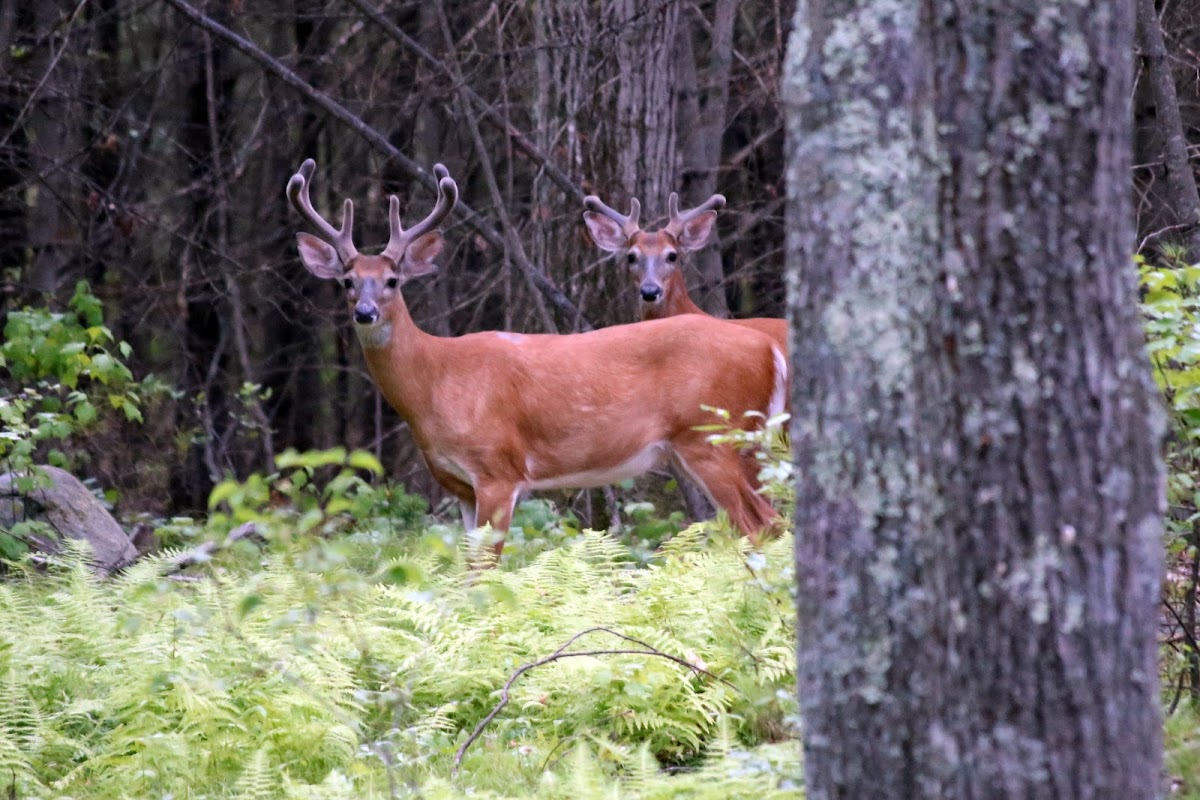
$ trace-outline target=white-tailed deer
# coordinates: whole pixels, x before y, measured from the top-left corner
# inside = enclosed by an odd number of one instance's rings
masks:
[[[309,158],[291,178],[286,189],[292,204],[324,237],[297,234],[299,251],[306,268],[317,277],[337,280],[344,286],[368,367],[385,399],[406,420],[434,478],[461,503],[468,530],[488,522],[502,536],[494,548],[498,558],[518,495],[527,490],[600,486],[640,474],[668,458],[675,458],[753,543],[774,525],[778,515],[757,490],[756,478],[735,449],[710,444],[696,427],[716,421],[701,405],[727,409],[736,425],[755,429],[763,420],[745,412],[775,413],[782,408],[787,387],[785,355],[766,335],[709,317],[692,315],[568,335],[484,332],[443,339],[422,332],[412,320],[399,288],[406,280],[433,272],[444,241],[436,228],[457,202],[457,186],[443,166],[437,164],[438,198],[432,213],[407,231],[401,229],[398,198],[389,197],[390,240],[380,255],[360,255],[352,242],[353,204],[345,200],[341,228],[336,230],[312,208],[308,188],[316,164]]]
[[[672,192],[669,198],[669,222],[660,231],[644,232],[639,225],[640,201],[632,197],[629,215],[620,214],[593,195],[586,197],[584,219],[593,240],[603,251],[622,254],[638,287],[640,297],[639,310],[643,320],[661,319],[681,315],[706,313],[689,297],[680,267],[682,254],[702,248],[708,240],[717,216],[716,211],[726,203],[723,195],[715,194],[699,206],[680,214],[678,207],[678,195]],[[776,318],[751,318],[730,321],[762,332],[772,337],[786,353],[788,345],[787,322]]]

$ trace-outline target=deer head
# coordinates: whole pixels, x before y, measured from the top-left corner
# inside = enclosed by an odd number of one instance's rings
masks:
[[[314,160],[307,158],[288,182],[287,194],[292,204],[319,232],[323,238],[301,232],[297,234],[297,244],[304,266],[318,278],[338,280],[345,290],[355,323],[364,342],[379,338],[366,332],[389,317],[388,308],[404,302],[399,290],[407,280],[437,271],[433,260],[443,249],[443,237],[436,228],[455,206],[458,196],[457,186],[443,165],[435,164],[434,172],[438,179],[438,196],[434,209],[426,218],[407,230],[401,227],[398,197],[389,196],[389,217],[390,237],[387,245],[379,255],[361,255],[353,244],[353,203],[349,198],[344,201],[341,228],[336,229],[313,209],[309,194],[311,178],[316,166]]]
[[[677,283],[682,290],[682,282],[677,280],[680,255],[703,247],[710,235],[716,218],[716,210],[726,203],[723,195],[715,194],[701,205],[682,213],[678,210],[678,195],[672,192],[669,198],[669,222],[660,231],[644,232],[639,225],[640,203],[636,198],[631,199],[631,209],[628,215],[621,214],[605,204],[596,196],[586,196],[584,219],[593,240],[603,250],[614,253],[622,253],[637,284],[642,303],[649,306],[661,306],[667,299],[668,288]]]

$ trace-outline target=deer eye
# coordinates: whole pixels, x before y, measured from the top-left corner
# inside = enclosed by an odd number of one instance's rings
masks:
[[[346,277],[342,279],[342,284],[344,288],[348,290],[353,288],[353,281],[351,277]]]
[[[627,260],[629,264],[636,264],[638,259],[637,255],[631,251],[627,256]]]
[[[387,279],[385,284],[388,289],[393,289],[397,288],[398,284],[398,279],[396,276],[392,276]]]
[[[672,251],[667,253],[666,258],[668,262],[672,263],[676,262],[677,258],[677,252]]]

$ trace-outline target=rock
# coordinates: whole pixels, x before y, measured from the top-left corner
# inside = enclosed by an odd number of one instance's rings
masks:
[[[0,527],[11,527],[14,523],[25,520],[36,520],[46,523],[56,531],[59,538],[29,537],[30,549],[50,553],[59,552],[65,539],[81,539],[90,543],[95,567],[105,575],[134,561],[138,554],[130,539],[103,505],[77,478],[64,470],[51,466],[39,466],[43,476],[41,486],[25,493],[15,485],[21,474],[11,472],[0,475]]]

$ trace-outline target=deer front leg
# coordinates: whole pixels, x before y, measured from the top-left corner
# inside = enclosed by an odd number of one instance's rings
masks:
[[[475,521],[476,526],[491,525],[493,539],[492,546],[492,557],[486,566],[494,566],[498,563],[512,518],[520,487],[508,482],[486,482],[475,486]],[[480,542],[482,533],[477,526],[473,531],[468,531],[469,542]]]

